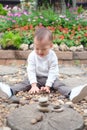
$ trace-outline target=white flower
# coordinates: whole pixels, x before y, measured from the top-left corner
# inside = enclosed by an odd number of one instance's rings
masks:
[[[61,18],[65,18],[67,16],[63,15],[58,16]]]
[[[29,23],[31,20],[32,19],[28,19]]]
[[[67,18],[64,19],[67,21],[69,21],[69,19]]]

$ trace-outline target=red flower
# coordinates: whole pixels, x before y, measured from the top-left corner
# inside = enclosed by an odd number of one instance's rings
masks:
[[[63,40],[65,38],[64,35],[59,36],[60,39]]]
[[[84,36],[87,37],[87,33],[85,33]]]

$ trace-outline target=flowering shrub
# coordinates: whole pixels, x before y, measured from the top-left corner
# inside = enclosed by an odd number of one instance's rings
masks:
[[[6,5],[5,9],[8,12],[6,16],[0,15],[0,32],[4,31],[8,31],[8,35],[10,32],[10,35],[15,36],[17,33],[17,37],[19,35],[21,38],[22,39],[18,41],[22,42],[16,46],[13,42],[12,45],[15,46],[17,47],[15,48],[19,48],[20,44],[24,43],[29,44],[31,44],[33,41],[33,33],[35,30],[36,29],[40,27],[46,27],[52,31],[54,36],[54,40],[53,41],[54,43],[59,45],[63,43],[64,43],[69,47],[73,46],[77,46],[81,44],[83,44],[85,48],[87,45],[87,21],[83,20],[81,16],[80,18],[77,14],[74,13],[73,15],[73,11],[71,7],[68,11],[67,9],[66,15],[60,15],[56,14],[53,10],[49,8],[46,10],[34,11],[34,9],[32,12],[24,10],[20,8],[15,6],[13,9],[7,7]],[[2,45],[5,49],[6,45],[6,41],[5,39],[5,44],[4,46],[4,41],[2,40],[3,45]],[[77,11],[76,7],[74,10],[75,11]],[[4,34],[8,36],[7,33],[7,32]],[[15,33],[15,34],[13,33],[14,31]],[[14,39],[13,40],[14,42]]]

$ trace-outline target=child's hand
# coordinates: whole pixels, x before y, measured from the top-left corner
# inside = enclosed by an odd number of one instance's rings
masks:
[[[46,91],[44,92],[50,93],[50,87],[46,86],[45,87],[41,87],[41,91]]]
[[[31,88],[29,92],[29,93],[33,94],[34,93],[39,93],[39,88],[36,86],[35,86]]]

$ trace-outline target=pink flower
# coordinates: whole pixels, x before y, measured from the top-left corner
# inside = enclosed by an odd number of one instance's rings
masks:
[[[14,23],[17,21],[13,20],[11,21]]]
[[[15,16],[11,13],[8,13],[8,16],[13,16],[11,17]]]
[[[40,16],[41,19],[43,19],[43,16]]]
[[[24,15],[28,15],[28,14],[25,10],[23,13]]]
[[[7,18],[7,20],[13,20],[11,18]]]

